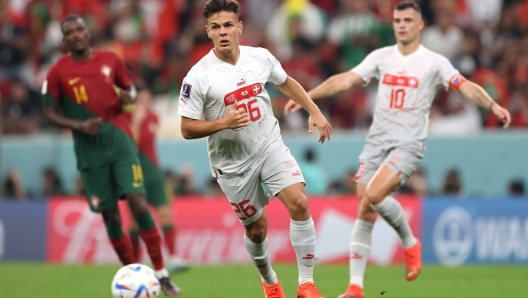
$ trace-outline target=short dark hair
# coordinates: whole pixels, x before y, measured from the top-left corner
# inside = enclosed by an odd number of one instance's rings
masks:
[[[232,12],[236,14],[236,15],[238,19],[239,15],[240,6],[236,0],[209,0],[205,5],[203,10],[203,14],[206,19],[213,14],[216,13],[223,11],[227,11]]]
[[[63,18],[60,24],[61,31],[63,31],[63,26],[66,22],[74,20],[80,20],[85,25],[84,20],[80,15],[74,14],[70,14]]]
[[[405,9],[411,8],[413,9],[421,15],[422,13],[421,9],[418,4],[412,1],[404,1],[400,2],[396,5],[395,10],[398,11],[407,10]]]

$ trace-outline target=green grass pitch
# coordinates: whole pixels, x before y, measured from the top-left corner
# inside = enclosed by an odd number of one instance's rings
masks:
[[[518,266],[468,266],[456,268],[446,268],[438,266],[425,266],[420,277],[411,283],[404,280],[404,267],[378,267],[370,266],[367,270],[365,281],[365,296],[387,298],[406,297],[524,297],[528,298],[528,267]],[[88,298],[110,297],[110,283],[119,266],[76,266],[23,263],[0,263],[0,297],[5,298],[59,298],[63,297]],[[238,266],[196,266],[184,273],[173,275],[173,280],[183,289],[182,298],[234,298],[238,297],[251,298],[262,298],[263,294],[256,270],[250,265]],[[316,267],[315,276],[318,287],[326,298],[335,298],[346,289],[348,278],[348,265],[320,265]],[[297,269],[295,265],[275,265],[274,267],[283,285],[287,297],[294,297],[297,283]]]

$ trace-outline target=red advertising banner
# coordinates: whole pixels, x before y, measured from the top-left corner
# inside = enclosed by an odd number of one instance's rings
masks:
[[[240,224],[228,201],[224,198],[199,198],[178,198],[173,203],[174,221],[177,231],[177,249],[179,254],[193,263],[203,263],[208,264],[249,262],[243,241],[244,229]],[[91,213],[85,200],[81,198],[55,198],[50,201],[48,215],[47,260],[51,262],[68,263],[117,263],[118,260],[107,238],[105,228],[100,214]],[[316,256],[320,262],[348,262],[349,241],[358,206],[357,201],[352,197],[323,197],[310,199],[310,210],[316,225],[317,237],[317,245]],[[277,198],[273,198],[266,208],[269,223],[268,234],[273,260],[281,262],[295,262],[295,255],[289,240],[289,227],[290,219],[285,208]],[[398,235],[379,217],[373,232],[373,243],[370,262],[380,264],[389,264],[403,261],[403,253]],[[398,197],[416,235],[420,235],[421,223],[422,201],[416,197]],[[124,202],[121,207],[124,228],[126,232],[130,222],[130,217]]]

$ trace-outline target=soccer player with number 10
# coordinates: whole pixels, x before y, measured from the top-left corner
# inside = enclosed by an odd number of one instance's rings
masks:
[[[359,158],[359,168],[356,176],[359,205],[358,215],[353,230],[350,245],[350,280],[348,290],[339,298],[363,298],[363,278],[371,246],[372,230],[378,214],[394,228],[400,237],[404,249],[406,265],[406,279],[410,281],[416,279],[421,270],[421,246],[419,240],[415,238],[406,219],[401,205],[390,194],[399,189],[418,167],[424,152],[427,133],[429,111],[438,87],[453,88],[480,107],[488,109],[508,127],[510,122],[510,115],[508,111],[495,103],[481,87],[465,79],[451,64],[446,58],[427,49],[420,45],[420,32],[424,25],[420,8],[415,2],[404,1],[397,4],[393,13],[393,26],[397,44],[373,51],[357,66],[350,71],[334,75],[308,93],[313,100],[329,97],[355,86],[368,83],[371,77],[379,78],[378,93],[373,121],[368,133],[366,144]],[[299,109],[299,105],[290,99],[285,108],[285,113]]]
[[[267,236],[267,218],[264,207],[269,201],[269,196],[262,186],[262,182],[280,199],[287,209],[291,218],[290,229],[291,242],[296,254],[299,272],[299,285],[296,296],[303,298],[318,298],[322,296],[312,280],[316,241],[314,223],[311,217],[304,191],[304,180],[297,163],[281,139],[278,121],[273,115],[270,98],[263,85],[270,81],[284,94],[304,107],[310,113],[309,132],[313,132],[313,126],[317,126],[320,133],[319,141],[323,143],[333,129],[302,87],[285,73],[280,64],[267,49],[239,46],[239,36],[242,32],[243,24],[238,18],[239,6],[236,1],[224,0],[211,0],[206,3],[203,13],[207,21],[206,30],[215,47],[190,70],[183,82],[179,102],[179,113],[182,117],[182,134],[187,139],[208,137],[208,150],[212,172],[228,199],[239,220],[246,228],[244,240],[245,246],[259,272],[266,297],[270,298],[285,297],[277,277],[270,264],[270,251]]]

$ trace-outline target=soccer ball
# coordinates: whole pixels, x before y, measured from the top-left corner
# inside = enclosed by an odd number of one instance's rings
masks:
[[[153,270],[146,265],[138,264],[129,264],[119,269],[113,279],[111,286],[111,291],[114,298],[158,298],[160,291],[160,284]]]

